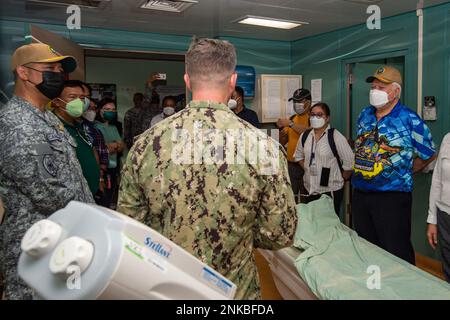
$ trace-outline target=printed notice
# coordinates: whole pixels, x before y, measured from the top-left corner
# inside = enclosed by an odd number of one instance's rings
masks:
[[[288,101],[293,95],[295,91],[296,90],[300,88],[300,80],[297,78],[289,78],[285,80],[285,99],[286,103],[285,107],[286,117],[288,118],[293,115],[295,114],[292,101]]]
[[[264,97],[266,108],[266,113],[265,117],[271,119],[277,119],[281,116],[280,112],[281,98],[281,81],[278,79],[266,79],[264,82],[264,89],[265,87]]]
[[[322,79],[315,79],[311,80],[311,92],[312,102],[313,104],[318,102],[322,101]]]

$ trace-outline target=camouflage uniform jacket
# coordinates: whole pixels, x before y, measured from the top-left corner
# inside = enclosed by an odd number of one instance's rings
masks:
[[[83,174],[75,153],[76,144],[57,117],[50,111],[42,112],[20,97],[14,96],[0,111],[0,195],[3,199],[5,210],[5,219],[0,228],[1,241],[0,247],[6,282],[6,299],[28,299],[32,297],[31,291],[19,278],[17,274],[17,265],[20,252],[20,243],[25,232],[37,221],[46,218],[58,210],[64,207],[72,200],[93,203],[93,198]]]
[[[134,142],[134,138],[142,133],[142,118],[143,108],[133,107],[126,112],[124,118],[124,141],[126,144],[128,149],[130,149]]]
[[[165,119],[141,135],[136,141],[128,156],[124,169],[119,194],[118,211],[139,220],[170,239],[232,281],[237,285],[236,299],[260,299],[259,281],[253,253],[254,248],[275,250],[291,245],[297,224],[294,198],[288,175],[286,157],[280,145],[265,134],[239,118],[225,105],[201,101],[190,103],[187,108],[172,116]],[[252,156],[257,153],[249,147],[238,157],[239,144],[246,135],[251,141],[266,144],[267,158],[260,158],[268,161],[253,161]],[[236,138],[236,131],[243,135]],[[251,143],[254,148],[259,143]],[[203,145],[202,152],[197,150]],[[235,162],[228,156],[235,157]],[[271,166],[266,165],[271,161]]]

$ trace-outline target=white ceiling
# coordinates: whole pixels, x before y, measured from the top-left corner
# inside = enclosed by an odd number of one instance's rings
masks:
[[[180,14],[147,11],[138,8],[145,0],[111,0],[111,4],[103,9],[82,9],[81,24],[85,26],[169,34],[206,36],[208,37],[225,36],[274,40],[293,40],[335,30],[365,22],[369,16],[366,12],[367,4],[356,3],[345,0],[197,0],[200,2]],[[1,14],[8,19],[26,19],[35,22],[64,24],[68,16],[65,7],[57,6],[45,6],[27,3],[27,0],[1,0]],[[309,22],[311,24],[290,30],[282,30],[237,24],[233,21],[245,15],[253,15]],[[382,0],[376,4],[380,6],[382,18],[416,10],[417,0]],[[424,0],[424,7],[445,3],[450,1],[436,0]]]

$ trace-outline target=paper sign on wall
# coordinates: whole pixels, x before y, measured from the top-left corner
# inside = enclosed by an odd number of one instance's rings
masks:
[[[300,88],[300,80],[297,78],[289,78],[286,80],[285,89],[285,95],[286,107],[285,105],[286,118],[288,118],[293,115],[295,114],[295,113],[293,106],[293,102],[288,100],[293,96],[293,95],[295,91],[296,90]]]
[[[318,102],[322,101],[322,79],[315,79],[311,80],[311,92],[312,102],[313,104]]]
[[[281,81],[278,79],[268,79],[264,81],[264,86],[265,92],[264,97],[267,108],[266,117],[273,119],[276,119],[280,117],[280,105],[281,85]]]

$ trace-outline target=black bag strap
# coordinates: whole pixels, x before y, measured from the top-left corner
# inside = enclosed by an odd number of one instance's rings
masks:
[[[340,171],[342,173],[344,172],[341,159],[337,150],[336,144],[334,138],[334,133],[335,129],[334,128],[330,128],[328,132],[328,142],[333,154],[336,159],[337,160]]]
[[[301,139],[302,147],[304,148],[306,141],[309,135],[312,130],[313,129],[308,129],[304,131],[302,136]]]

